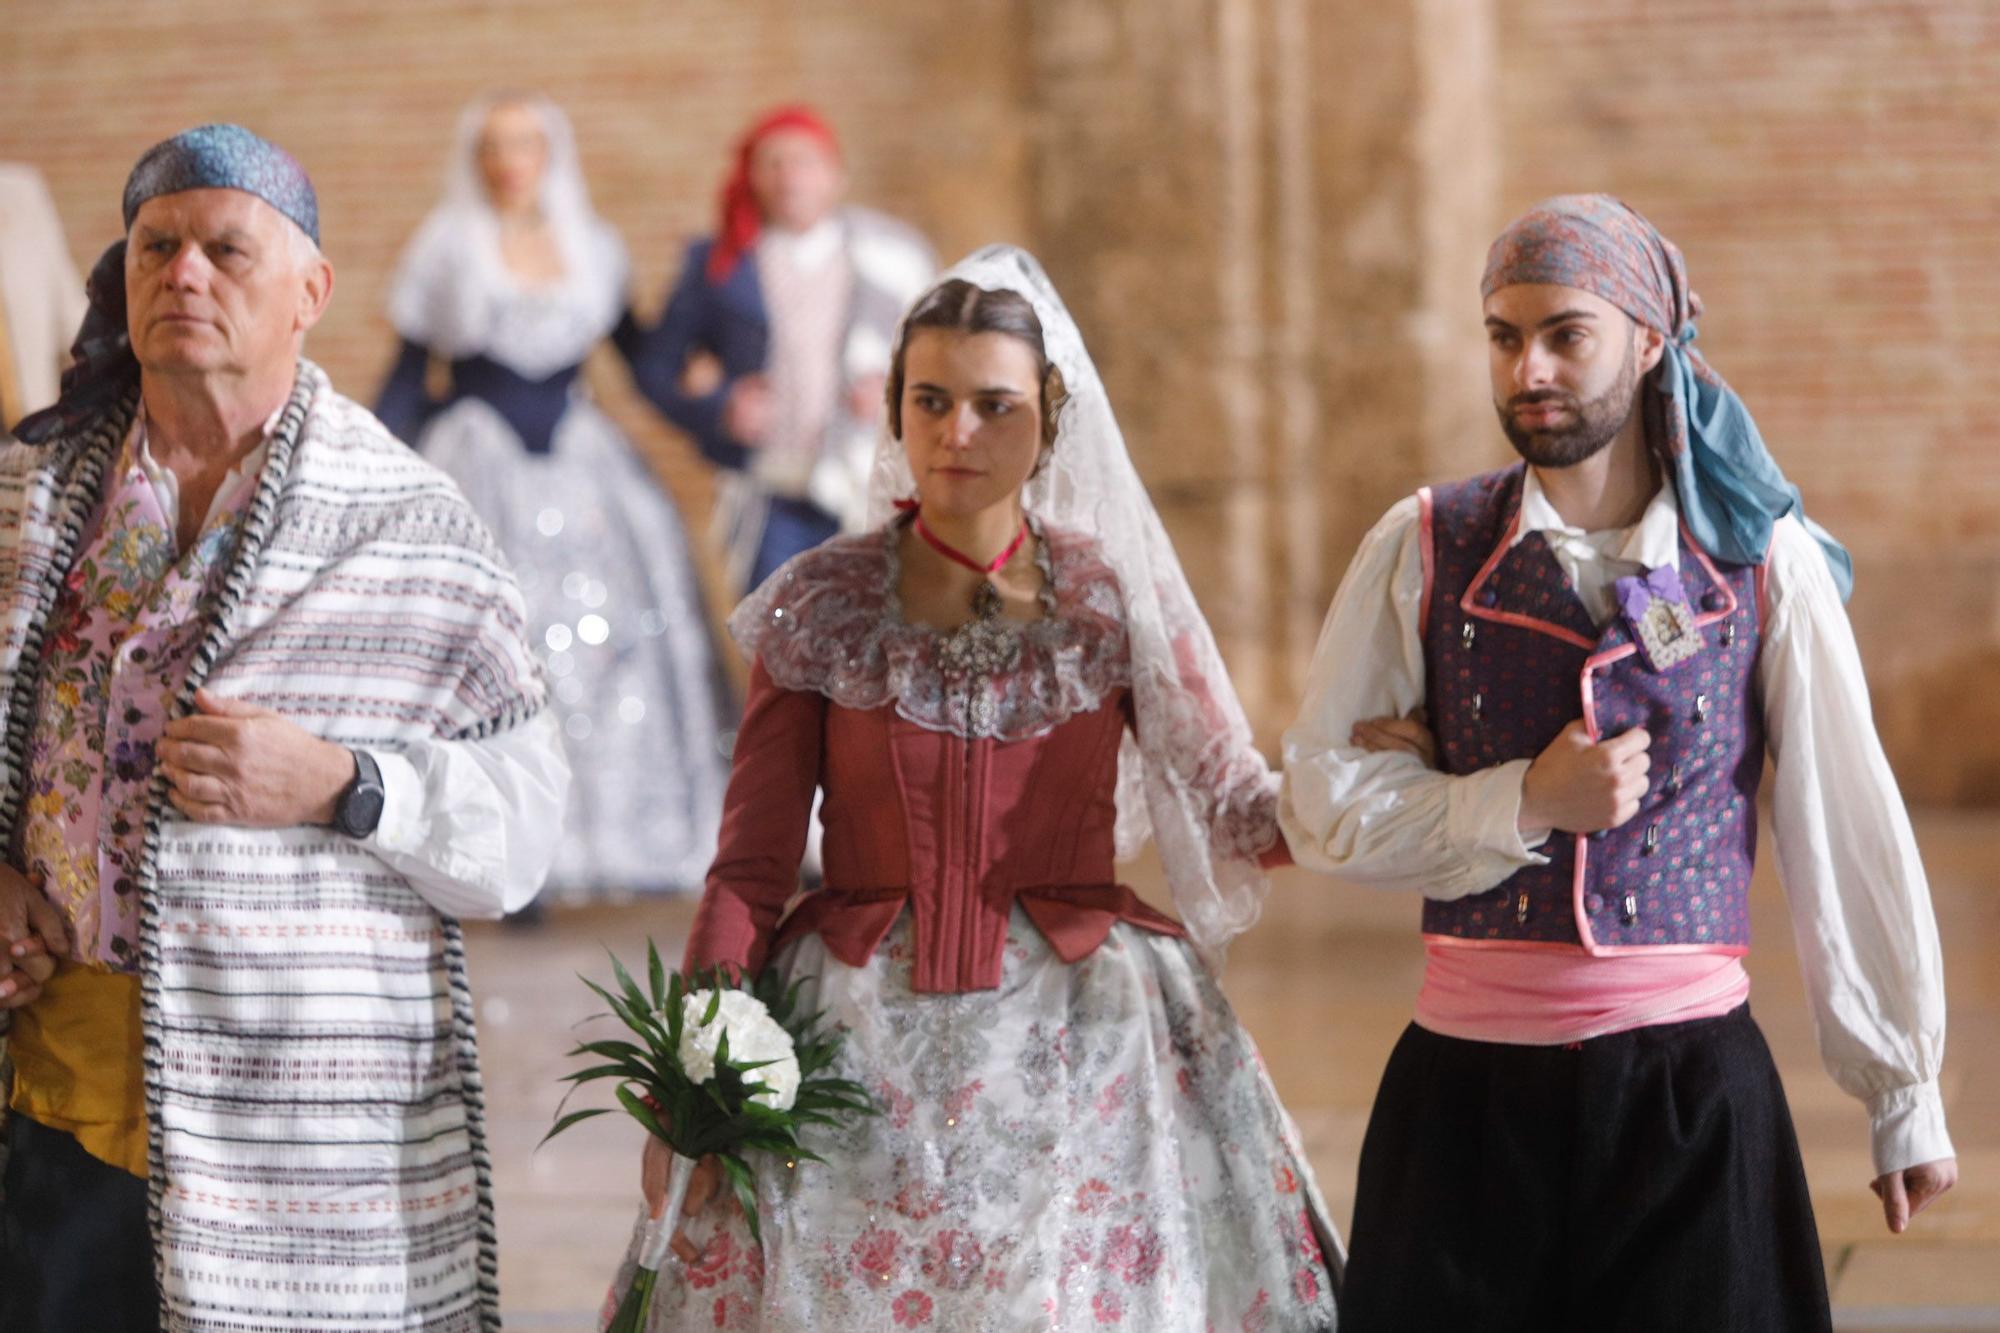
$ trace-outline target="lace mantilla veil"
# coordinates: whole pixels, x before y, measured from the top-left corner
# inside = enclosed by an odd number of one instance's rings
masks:
[[[1132,858],[1150,836],[1158,846],[1176,908],[1205,959],[1218,966],[1224,945],[1255,922],[1269,885],[1255,858],[1274,843],[1277,779],[1254,746],[1249,724],[1166,531],[1131,461],[1106,392],[1075,323],[1036,258],[1015,246],[988,246],[962,260],[938,280],[962,279],[985,290],[1012,290],[1030,301],[1042,326],[1046,353],[1061,372],[1067,392],[1051,457],[1022,494],[1027,511],[1044,523],[1095,537],[1121,588],[1125,613],[1138,735],[1126,734],[1119,762],[1117,849],[1120,860]],[[896,502],[917,492],[903,447],[884,429],[878,441],[868,495],[868,524],[875,529],[891,520]]]

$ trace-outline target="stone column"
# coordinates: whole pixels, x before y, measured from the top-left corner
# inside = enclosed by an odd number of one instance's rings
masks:
[[[1402,0],[1340,8],[1303,0],[1030,0],[1030,84],[1035,114],[1036,231],[1044,259],[1090,340],[1137,461],[1167,522],[1261,734],[1268,738],[1289,719],[1321,619],[1358,540],[1382,510],[1424,478],[1461,471],[1496,438],[1487,406],[1475,283],[1492,221],[1497,144],[1490,112],[1492,52],[1490,0]]]

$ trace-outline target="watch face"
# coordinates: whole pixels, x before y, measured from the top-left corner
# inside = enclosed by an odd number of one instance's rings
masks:
[[[365,837],[373,833],[379,822],[384,808],[384,796],[381,788],[363,785],[349,793],[339,812],[342,831],[354,837]]]

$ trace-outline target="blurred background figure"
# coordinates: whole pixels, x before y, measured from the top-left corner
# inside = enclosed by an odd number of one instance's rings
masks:
[[[717,232],[692,243],[659,323],[649,330],[628,323],[618,333],[640,390],[728,476],[719,494],[717,519],[731,588],[746,593],[792,556],[842,531],[860,531],[877,423],[896,321],[935,273],[935,255],[914,229],[881,214],[842,203],[846,182],[837,140],[828,123],[806,106],[789,106],[767,113],[743,136],[723,191]]]
[[[385,423],[453,477],[494,530],[517,570],[550,677],[576,775],[566,831],[549,887],[558,896],[688,890],[699,886],[714,850],[725,771],[723,734],[732,710],[681,517],[627,439],[585,393],[581,365],[625,310],[628,257],[615,231],[592,211],[568,119],[540,96],[506,93],[475,100],[462,114],[442,200],[405,251],[387,303],[403,346],[376,409]],[[449,378],[442,393],[433,380],[439,361]]]
[[[70,257],[57,211],[39,172],[30,165],[0,162],[0,435],[6,434],[25,414],[51,405],[57,397],[58,379],[85,309],[84,285]]]

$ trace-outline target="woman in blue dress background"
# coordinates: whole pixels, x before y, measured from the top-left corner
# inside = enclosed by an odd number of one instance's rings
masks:
[[[698,889],[715,848],[733,710],[680,513],[626,437],[588,397],[580,375],[584,361],[626,312],[628,259],[617,232],[592,212],[568,119],[546,98],[506,93],[476,102],[463,112],[442,202],[425,220],[403,256],[387,304],[403,346],[376,408],[384,423],[452,475],[499,539],[519,575],[537,643],[542,643],[575,774],[564,842],[549,884],[554,897]],[[432,363],[448,365],[449,389],[433,392]]]

